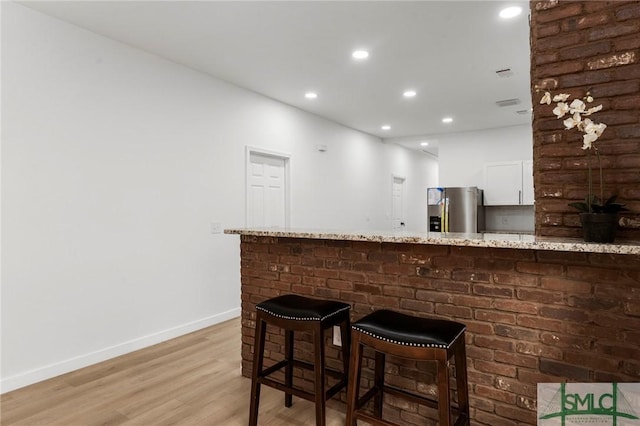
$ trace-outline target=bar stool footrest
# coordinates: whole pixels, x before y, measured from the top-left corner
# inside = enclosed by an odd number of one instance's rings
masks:
[[[415,394],[402,389],[400,389],[390,386],[385,385],[383,388],[383,392],[391,395],[398,396],[413,402],[433,408],[438,408],[438,403],[436,400]]]
[[[356,419],[363,420],[373,425],[382,426],[399,426],[396,424],[376,417],[365,412],[354,412],[354,418]]]
[[[313,364],[300,360],[294,359],[292,363],[294,368],[296,367],[301,368],[312,371],[314,371],[314,367]],[[324,372],[325,370],[325,375],[330,376],[337,379],[342,379],[344,375],[343,373],[336,370],[325,367]],[[282,362],[286,362],[286,360]]]
[[[366,405],[366,403],[380,391],[379,388],[374,386],[366,392],[363,396],[359,398],[356,404],[356,410],[354,414],[357,418],[382,425],[391,425],[396,426],[396,423],[391,423],[370,415],[361,409]],[[425,397],[391,386],[383,385],[383,394],[389,394],[395,396],[401,397],[407,400],[432,408],[438,408],[438,404],[437,400]],[[451,408],[457,419],[454,426],[461,426],[466,424],[466,415],[464,415],[458,407],[452,406]]]
[[[461,413],[454,425],[455,426],[463,426],[469,424],[469,419],[467,419],[466,415],[462,414]]]
[[[274,388],[279,390],[310,401],[315,401],[314,395],[301,389],[293,387],[289,387],[282,383],[275,380],[264,377],[258,379],[260,383]],[[327,399],[331,398],[346,386],[346,381],[342,380],[333,386],[325,392],[326,398]]]
[[[362,396],[356,401],[356,404],[355,409],[358,410],[364,406],[369,400],[377,394],[381,390],[377,387],[375,386],[370,389]]]
[[[262,378],[266,377],[284,367],[287,365],[287,361],[283,360],[269,367],[262,371],[262,374],[259,376]]]
[[[347,384],[346,380],[342,379],[337,383],[326,391],[325,394],[325,399],[329,399],[339,392],[341,389],[345,388]]]
[[[311,393],[298,388],[293,387],[289,387],[282,383],[268,378],[262,378],[258,380],[261,384],[269,386],[276,389],[293,395],[303,399],[311,401],[315,401],[315,396]]]
[[[281,360],[275,364],[265,369],[260,376],[260,377],[264,378],[277,371],[281,369],[287,365],[287,360]],[[295,367],[302,368],[308,370],[313,371],[314,369],[313,365],[307,362],[302,361],[298,360],[293,360],[292,364],[295,369]],[[325,368],[325,374],[334,378],[339,379],[343,379],[343,373],[333,369]]]
[[[400,389],[390,386],[384,385],[384,392],[392,395],[402,397],[413,402],[433,408],[438,409],[438,401],[430,398],[425,397]],[[466,420],[466,415],[464,415],[460,409],[460,407],[452,405],[451,408],[453,414],[458,416],[455,426],[459,424],[465,424],[463,420]]]

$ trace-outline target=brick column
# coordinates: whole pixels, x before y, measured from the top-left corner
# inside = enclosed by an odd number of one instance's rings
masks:
[[[531,74],[534,115],[533,125],[534,147],[534,177],[536,204],[536,234],[545,236],[580,237],[579,218],[575,209],[567,206],[569,202],[584,200],[587,193],[587,155],[582,149],[582,133],[575,130],[565,131],[563,124],[551,111],[555,105],[548,106],[538,104],[543,92],[568,93],[574,98],[582,98],[588,90],[595,99],[594,105],[603,104],[603,110],[594,115],[594,121],[605,123],[608,127],[598,142],[604,169],[605,195],[618,194],[619,200],[633,211],[624,215],[634,219],[640,219],[640,1],[563,1],[531,1]],[[618,235],[622,239],[640,239],[640,229],[621,228]],[[598,177],[594,173],[594,184],[598,187]]]

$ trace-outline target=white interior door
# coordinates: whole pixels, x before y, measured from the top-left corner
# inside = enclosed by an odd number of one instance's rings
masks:
[[[288,222],[287,213],[287,183],[286,174],[287,158],[254,152],[250,152],[247,177],[247,227],[286,227]]]
[[[404,201],[404,195],[405,191],[404,189],[405,179],[403,178],[394,176],[392,186],[392,229],[396,230],[401,228],[404,223],[403,211]]]

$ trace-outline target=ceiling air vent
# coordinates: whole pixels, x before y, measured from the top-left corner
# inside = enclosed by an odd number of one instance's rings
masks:
[[[523,109],[521,110],[517,110],[516,113],[520,115],[527,115],[531,113],[531,109]]]
[[[495,103],[500,107],[506,107],[516,105],[521,103],[520,99],[516,98],[514,99],[510,99],[498,101]]]
[[[514,73],[510,68],[506,68],[504,69],[503,69],[495,71],[496,75],[503,78],[511,77],[515,74]]]

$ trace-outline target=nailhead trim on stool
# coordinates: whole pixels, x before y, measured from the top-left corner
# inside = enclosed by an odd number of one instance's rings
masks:
[[[263,301],[256,306],[256,325],[249,426],[257,425],[258,410],[260,399],[260,386],[263,384],[285,392],[285,407],[291,407],[293,395],[315,402],[316,410],[316,425],[325,426],[325,401],[346,387],[350,354],[350,305],[337,301],[317,299],[296,295],[283,295]],[[264,349],[267,323],[285,329],[285,359],[263,370]],[[325,367],[324,346],[324,330],[340,324],[342,344],[343,372],[338,372]],[[311,364],[294,359],[294,331],[306,331],[312,333],[314,348],[314,362]],[[308,392],[293,386],[293,366],[315,371],[314,392]],[[285,369],[285,379],[284,383],[272,379],[267,376],[283,368]],[[327,375],[338,379],[337,383],[325,391],[325,380]]]
[[[377,425],[389,425],[394,424],[382,419],[383,395],[386,393],[438,409],[440,426],[469,425],[469,408],[465,345],[465,325],[452,321],[417,317],[389,310],[377,310],[352,324],[352,342],[347,401],[347,426],[355,426],[358,419]],[[438,396],[438,401],[401,389],[384,384],[384,369],[386,354],[418,361],[437,361]],[[375,364],[374,385],[363,397],[359,396],[363,349],[365,345],[375,350]],[[449,375],[449,359],[455,356],[456,378],[458,398],[458,408],[451,407]],[[374,397],[373,414],[363,409],[367,402]],[[452,411],[457,412],[457,418],[452,420]]]
[[[411,342],[404,342],[386,338],[364,330],[354,325],[352,328],[353,329],[370,336],[384,341],[399,345],[409,346],[416,347],[422,347],[439,348],[446,349],[450,346],[439,344],[422,344]],[[465,332],[463,330],[461,333]]]
[[[334,312],[321,318],[311,317],[299,317],[283,315],[277,313],[267,309],[267,308],[260,306],[256,306],[256,309],[267,313],[273,316],[280,318],[289,320],[306,321],[323,321],[335,315],[337,315],[346,310],[350,309],[349,305],[347,307]]]

